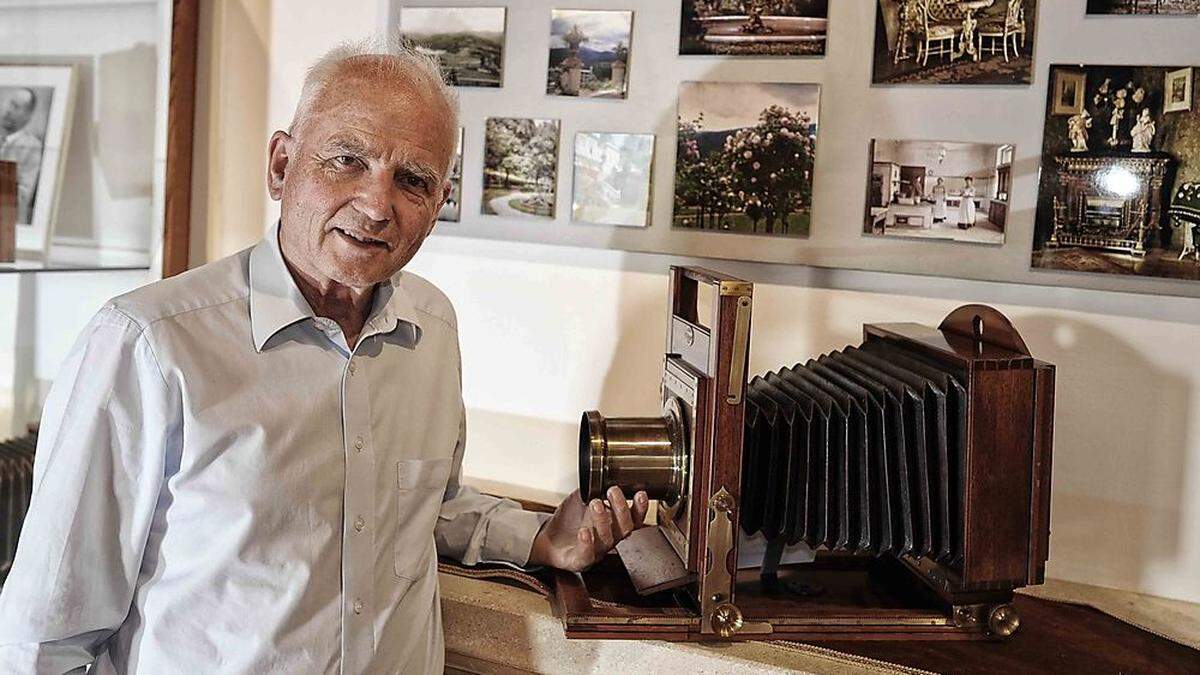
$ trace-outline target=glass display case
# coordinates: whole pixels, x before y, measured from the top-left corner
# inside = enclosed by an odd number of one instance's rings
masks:
[[[195,0],[0,0],[0,438],[21,434],[35,420],[46,390],[77,333],[107,298],[186,268],[199,3]]]

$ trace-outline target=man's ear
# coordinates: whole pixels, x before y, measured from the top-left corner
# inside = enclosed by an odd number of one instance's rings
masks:
[[[439,200],[433,213],[433,217],[425,233],[426,238],[433,230],[438,222],[438,215],[453,191],[453,183],[448,180],[444,182]],[[461,203],[459,207],[461,210]]]
[[[270,196],[274,201],[279,201],[282,197],[286,173],[289,167],[290,158],[295,144],[294,139],[287,133],[283,131],[275,131],[270,140],[268,148],[268,170],[267,183]]]

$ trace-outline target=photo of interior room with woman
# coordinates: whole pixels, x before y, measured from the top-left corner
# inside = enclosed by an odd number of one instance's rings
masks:
[[[871,142],[871,166],[866,213],[863,232],[867,235],[922,238],[999,245],[1004,243],[1008,205],[1012,181],[1013,145],[938,141],[876,139]]]

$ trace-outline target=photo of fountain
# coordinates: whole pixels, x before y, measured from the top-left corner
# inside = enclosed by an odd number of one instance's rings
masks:
[[[680,55],[764,56],[824,56],[826,45],[828,0],[682,0],[683,9],[681,25]]]

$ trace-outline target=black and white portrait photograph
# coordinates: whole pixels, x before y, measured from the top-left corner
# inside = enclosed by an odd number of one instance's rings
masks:
[[[877,0],[873,74],[873,82],[879,84],[1027,84],[1031,82],[1037,10],[1037,0]]]
[[[627,11],[553,10],[552,14],[547,89],[547,94],[578,97],[623,99],[627,97],[633,13]]]
[[[652,180],[652,167],[655,144],[654,134],[637,134],[581,132],[575,138],[572,220],[584,223],[638,227],[649,226]]]
[[[1010,144],[995,144],[940,141],[876,139],[871,142],[872,164],[863,234],[873,235],[1000,245],[1004,243],[1015,147]]]
[[[460,128],[458,132],[458,143],[449,179],[452,185],[452,191],[439,212],[437,220],[448,222],[459,222],[461,217],[463,158],[463,151],[464,129]]]
[[[550,119],[508,118],[487,118],[486,125],[482,206],[482,214],[519,217],[553,218],[555,213],[559,132],[559,121]]]
[[[1191,68],[1139,66],[1054,66],[1050,66],[1052,83],[1066,76],[1085,82],[1085,109],[1069,117],[1053,114],[1054,100],[1047,107],[1032,261],[1034,268],[1200,280],[1200,114],[1173,83],[1194,76]],[[1182,89],[1190,94],[1192,82]]]
[[[1200,0],[1087,0],[1087,14],[1136,15],[1175,15],[1200,14]]]
[[[685,82],[680,85],[673,227],[767,235],[807,236],[810,228],[820,92],[820,85],[722,82]]]
[[[502,87],[503,52],[505,37],[506,7],[400,7],[399,34],[419,45],[420,49],[438,57],[443,68],[445,78],[452,85],[466,87]]]
[[[679,54],[685,55],[758,56],[823,56],[826,50],[829,0],[682,0]]]
[[[48,243],[53,222],[58,182],[63,169],[64,145],[69,134],[71,105],[73,100],[74,70],[69,66],[0,65],[0,160],[15,163],[17,188],[17,246],[19,250],[44,251]]]

